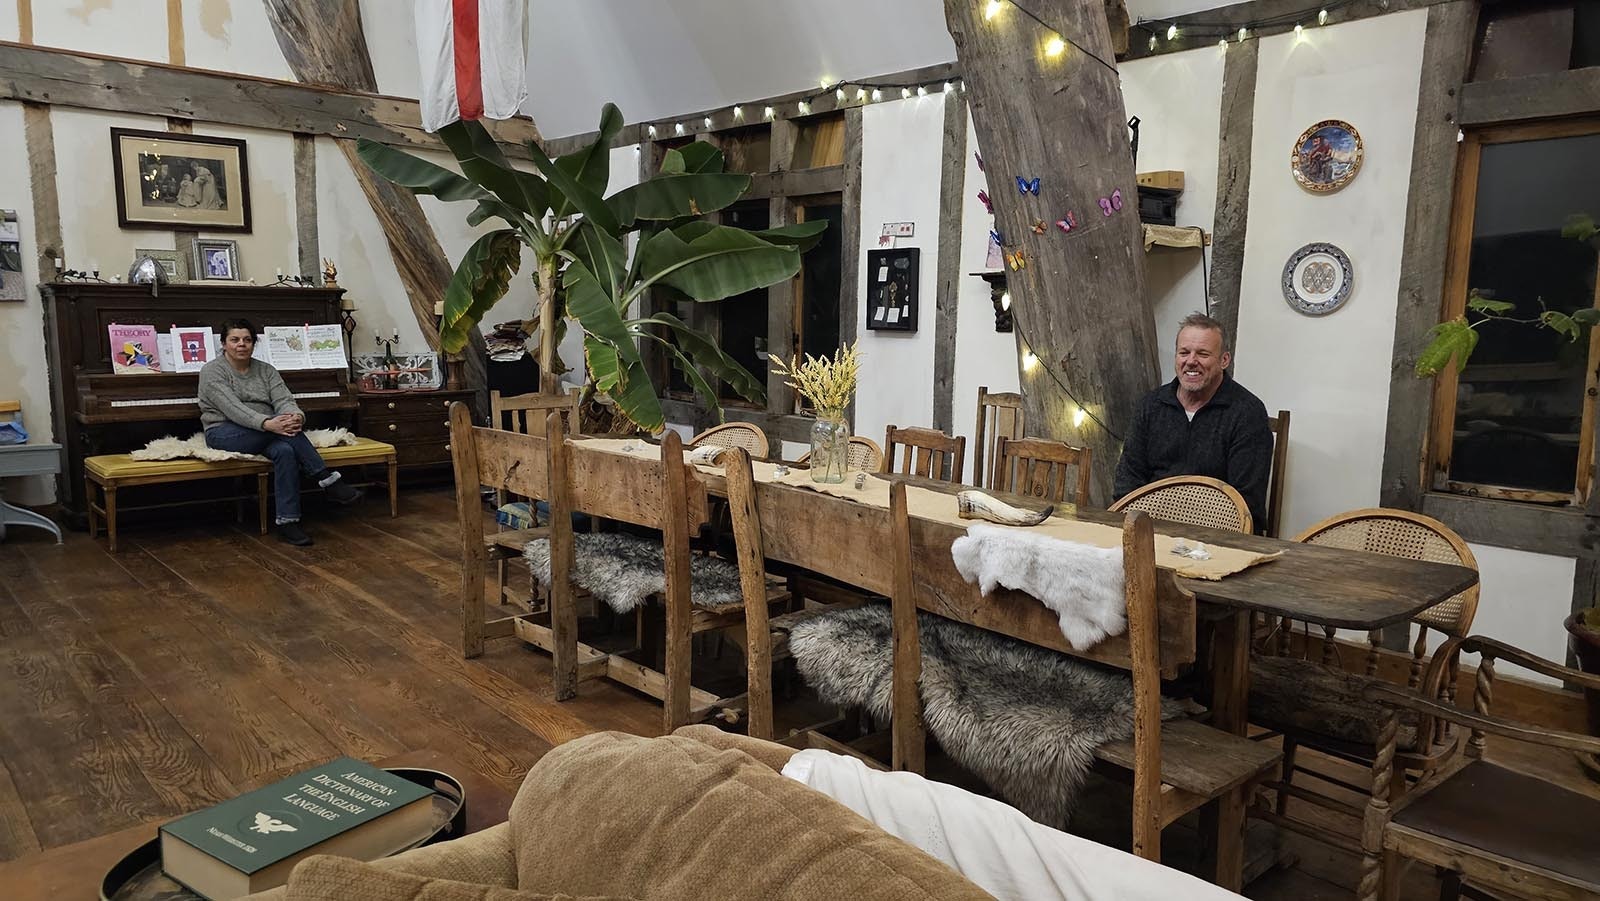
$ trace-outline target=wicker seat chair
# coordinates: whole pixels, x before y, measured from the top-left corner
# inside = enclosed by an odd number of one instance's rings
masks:
[[[1238,491],[1224,482],[1210,477],[1189,475],[1169,477],[1137,488],[1110,506],[1110,511],[1136,510],[1148,513],[1156,519],[1248,533],[1252,533],[1253,523],[1248,506]]]
[[[1061,442],[1046,439],[1026,438],[1013,439],[1001,438],[997,443],[997,453],[989,487],[999,490],[1051,500],[1058,503],[1070,501],[1080,508],[1088,506],[1092,454],[1089,448],[1076,448]],[[1068,481],[1069,468],[1076,468],[1075,479]],[[1069,487],[1073,490],[1069,499]]]
[[[687,447],[694,448],[709,445],[744,448],[754,459],[766,459],[769,453],[769,444],[766,434],[758,427],[750,423],[740,422],[729,422],[704,431],[694,436],[688,443]]]
[[[881,470],[883,458],[883,452],[880,446],[872,439],[860,436],[850,436],[846,453],[846,469],[850,471],[859,471],[875,473]],[[796,461],[797,466],[808,466],[812,455],[809,450]]]
[[[1301,746],[1364,763],[1374,759],[1384,711],[1377,702],[1363,697],[1363,690],[1379,680],[1381,632],[1369,633],[1366,659],[1361,673],[1342,666],[1333,627],[1321,627],[1319,660],[1311,660],[1312,642],[1308,627],[1301,647],[1295,648],[1293,620],[1281,620],[1251,664],[1250,721],[1284,735],[1284,775],[1278,789],[1275,821],[1292,829],[1299,824],[1284,817],[1289,798],[1317,794],[1292,782],[1296,772],[1327,780],[1321,773],[1295,764],[1296,749]],[[1475,557],[1466,543],[1442,522],[1409,511],[1375,508],[1344,513],[1312,526],[1295,539],[1302,542],[1478,569]],[[1449,640],[1464,637],[1471,627],[1480,594],[1476,586],[1418,614],[1412,621],[1417,627],[1407,681],[1410,690],[1420,687],[1428,660],[1428,630],[1438,631]],[[1402,771],[1432,772],[1458,752],[1456,737],[1441,721],[1435,730],[1421,729],[1418,716],[1408,713],[1401,717],[1394,764]],[[1435,702],[1450,703],[1454,696],[1454,660],[1450,660],[1451,674],[1441,682]],[[1342,811],[1360,820],[1361,810],[1318,794],[1317,806]],[[1407,784],[1403,777],[1392,785],[1397,797]],[[1319,834],[1327,833],[1327,825],[1319,821]]]

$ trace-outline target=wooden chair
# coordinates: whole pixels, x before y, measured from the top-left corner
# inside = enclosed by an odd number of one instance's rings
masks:
[[[1178,586],[1170,571],[1156,568],[1153,527],[1147,514],[1128,513],[1123,525],[1124,579],[1128,611],[1128,632],[1077,652],[1065,643],[1054,614],[1037,601],[1016,591],[998,590],[980,603],[927,598],[916,588],[931,566],[951,565],[948,550],[931,555],[914,544],[903,482],[895,482],[890,491],[893,580],[891,599],[893,615],[892,760],[895,769],[925,772],[925,734],[918,685],[922,664],[918,619],[921,610],[1064,653],[1090,659],[1131,671],[1134,700],[1133,738],[1097,747],[1097,766],[1133,780],[1133,852],[1159,863],[1161,830],[1189,812],[1226,796],[1241,806],[1252,785],[1275,768],[1281,756],[1271,748],[1190,719],[1161,721],[1161,679],[1196,659],[1196,612],[1194,595]],[[938,545],[943,536],[919,539]],[[1242,835],[1226,839],[1241,843]]]
[[[1301,824],[1285,817],[1289,799],[1295,796],[1360,820],[1360,809],[1292,783],[1297,771],[1330,782],[1326,775],[1295,763],[1300,745],[1365,764],[1377,755],[1378,726],[1382,712],[1376,703],[1361,698],[1364,689],[1378,680],[1382,632],[1370,633],[1363,675],[1349,671],[1340,665],[1334,627],[1322,627],[1320,662],[1290,656],[1295,623],[1284,618],[1262,648],[1277,654],[1257,656],[1251,663],[1250,721],[1283,735],[1284,767],[1282,782],[1266,786],[1278,790],[1273,821],[1295,830]],[[1295,538],[1301,542],[1477,568],[1475,557],[1467,544],[1442,522],[1409,511],[1374,508],[1339,514],[1313,526]],[[1414,690],[1422,686],[1430,628],[1450,639],[1463,638],[1471,628],[1480,593],[1476,584],[1464,592],[1419,614],[1406,686]],[[1409,716],[1397,742],[1395,761],[1402,771],[1432,771],[1457,753],[1457,740],[1448,730],[1425,732]],[[1453,678],[1442,683],[1440,701],[1447,703],[1453,698]],[[1325,839],[1327,824],[1322,822],[1308,830]],[[1309,656],[1312,647],[1308,635],[1302,650]],[[1397,793],[1405,787],[1404,778],[1393,784]]]
[[[902,428],[891,425],[887,428],[882,472],[901,472],[959,484],[962,480],[966,438],[962,436],[952,437],[936,430],[923,428]],[[901,463],[896,465],[896,448],[903,446],[905,450]]]
[[[580,415],[580,394],[576,392],[561,394],[530,393],[507,396],[496,390],[490,392],[490,427],[521,434],[542,434],[547,415],[554,410],[565,415],[568,432],[574,434],[579,431]],[[496,564],[497,596],[505,602],[526,606],[531,610],[540,607],[536,595],[531,599],[507,584],[508,560],[521,554],[521,549],[531,537],[521,533],[527,530],[509,530],[497,520],[497,531],[504,543],[496,545],[490,552]],[[517,496],[497,487],[495,504],[497,510]],[[532,499],[524,498],[530,502],[530,525],[537,525],[532,509]]]
[[[850,471],[879,472],[882,468],[883,452],[880,446],[872,439],[860,436],[851,436],[848,440],[846,459],[846,469]],[[795,462],[797,466],[808,465],[812,453],[808,451]]]
[[[1600,897],[1600,858],[1594,843],[1594,824],[1600,821],[1600,801],[1532,775],[1483,760],[1487,734],[1585,754],[1600,754],[1600,738],[1514,722],[1491,712],[1495,663],[1498,659],[1591,690],[1600,690],[1600,676],[1567,668],[1489,638],[1453,638],[1435,654],[1419,693],[1376,682],[1364,689],[1365,699],[1384,705],[1362,833],[1362,870],[1358,896],[1363,901],[1397,897],[1401,864],[1410,859],[1448,871],[1440,898],[1457,897],[1462,881],[1517,897],[1573,899]],[[1434,732],[1438,721],[1471,731],[1464,754],[1395,801],[1394,784],[1401,779],[1397,741],[1404,714],[1417,719],[1423,732]],[[1459,653],[1481,654],[1472,712],[1436,700],[1454,677]]]
[[[1217,479],[1190,475],[1162,479],[1136,489],[1114,503],[1109,509],[1113,512],[1132,510],[1145,512],[1158,519],[1250,533],[1253,523],[1247,504],[1237,490]]]
[[[709,445],[744,448],[753,458],[766,459],[769,453],[769,444],[766,434],[758,427],[753,424],[744,422],[729,422],[712,428],[695,435],[686,445],[691,448]]]
[[[990,482],[984,482],[985,467],[993,474],[999,457],[998,442],[1002,439],[1020,439],[1024,433],[1024,416],[1021,393],[1011,392],[991,392],[985,387],[980,387],[978,392],[977,417],[974,440],[975,450],[972,482],[974,486],[1001,490],[991,474]]]
[[[1013,439],[1001,438],[997,443],[997,455],[989,487],[998,490],[1048,499],[1058,503],[1068,502],[1069,484],[1075,484],[1070,501],[1080,508],[1088,507],[1092,456],[1090,448],[1076,448],[1059,441],[1030,438]],[[1076,469],[1075,483],[1068,483],[1068,467]]]
[[[1280,410],[1275,417],[1269,417],[1268,424],[1274,438],[1274,445],[1270,471],[1266,512],[1265,534],[1275,538],[1279,536],[1284,485],[1286,478],[1286,466],[1289,438],[1290,411]]]

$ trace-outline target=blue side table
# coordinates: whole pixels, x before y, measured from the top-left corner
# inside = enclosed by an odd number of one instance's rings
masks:
[[[62,542],[62,532],[55,522],[36,512],[5,502],[3,495],[3,482],[5,478],[35,475],[54,475],[60,472],[60,445],[52,443],[18,445],[0,445],[0,541],[4,540],[8,525],[26,525],[48,530],[56,536],[58,545]]]

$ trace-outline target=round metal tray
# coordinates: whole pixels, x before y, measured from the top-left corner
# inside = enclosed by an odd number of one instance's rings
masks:
[[[102,882],[99,897],[103,901],[205,901],[205,899],[164,874],[161,868],[160,840],[158,835],[131,852],[108,871]],[[465,827],[466,801],[464,787],[453,777],[437,770],[397,767],[386,770],[435,791],[432,797],[434,828],[427,837],[395,853],[459,837]]]

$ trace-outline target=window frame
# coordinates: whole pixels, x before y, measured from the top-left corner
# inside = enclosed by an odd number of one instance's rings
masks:
[[[1596,397],[1600,392],[1600,329],[1591,329],[1579,432],[1579,441],[1574,489],[1568,493],[1453,480],[1449,476],[1453,447],[1460,374],[1449,365],[1434,378],[1426,469],[1428,489],[1445,493],[1540,504],[1582,506],[1588,503],[1594,481]],[[1465,315],[1482,151],[1486,145],[1600,135],[1600,114],[1560,119],[1465,128],[1458,157],[1440,311],[1441,323]],[[1593,307],[1600,308],[1600,278],[1596,279]],[[1597,251],[1597,270],[1600,274],[1600,251]]]

